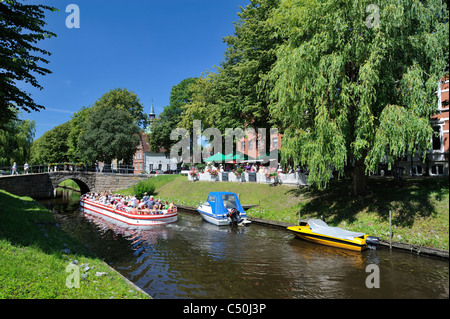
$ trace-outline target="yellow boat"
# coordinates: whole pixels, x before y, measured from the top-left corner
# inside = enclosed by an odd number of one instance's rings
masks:
[[[299,226],[293,226],[286,228],[298,237],[308,241],[329,246],[357,251],[362,251],[368,248],[372,249],[376,249],[376,245],[379,244],[379,238],[362,233],[349,231],[341,228],[328,226],[325,222],[319,219],[312,219],[305,222],[301,222]]]

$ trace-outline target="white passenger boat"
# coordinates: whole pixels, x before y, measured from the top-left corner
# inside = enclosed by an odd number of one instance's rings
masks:
[[[248,218],[236,194],[231,192],[210,192],[208,196],[207,201],[198,207],[197,210],[206,221],[219,226],[234,224],[235,225],[246,225],[251,223]]]
[[[92,200],[83,197],[80,201],[80,205],[85,213],[95,214],[99,214],[105,218],[110,219],[124,223],[130,226],[136,227],[149,226],[162,225],[176,222],[178,213],[175,206],[170,212],[167,210],[161,210],[156,214],[142,215],[115,209],[112,208]]]

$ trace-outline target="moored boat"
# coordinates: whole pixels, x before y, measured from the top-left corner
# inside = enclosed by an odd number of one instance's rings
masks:
[[[208,196],[207,201],[198,207],[197,210],[200,213],[204,220],[218,226],[229,225],[246,225],[250,223],[246,214],[236,194],[231,192],[210,192]]]
[[[80,205],[85,213],[95,214],[127,224],[128,226],[137,227],[162,225],[176,222],[178,213],[175,206],[171,211],[166,210],[162,210],[155,214],[137,214],[113,208],[87,198],[80,198]]]
[[[328,226],[325,222],[319,219],[312,219],[305,222],[301,222],[299,226],[291,226],[287,228],[298,237],[308,241],[329,246],[357,251],[361,251],[368,248],[375,249],[379,241],[379,237],[370,236],[364,233],[350,231],[337,227]]]

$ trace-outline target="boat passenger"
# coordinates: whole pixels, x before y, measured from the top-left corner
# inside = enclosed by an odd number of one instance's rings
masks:
[[[135,194],[131,199],[131,206],[134,208],[138,207],[137,206],[137,199]]]
[[[158,211],[160,208],[159,204],[155,204],[154,206],[153,204],[153,208],[152,213],[154,214],[158,214]]]
[[[145,201],[149,200],[149,198],[147,194],[147,192],[145,192],[143,198],[142,196],[141,202],[147,202]]]
[[[149,215],[150,213],[150,211],[145,204],[142,206],[142,207],[141,211],[143,215]]]
[[[148,207],[153,206],[155,203],[153,196],[150,196],[150,198],[147,204]]]
[[[174,206],[174,202],[173,201],[171,202],[170,203],[168,207],[168,211],[170,214],[173,210]]]

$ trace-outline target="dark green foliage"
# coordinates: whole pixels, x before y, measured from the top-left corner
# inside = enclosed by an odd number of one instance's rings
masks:
[[[149,180],[140,181],[133,187],[134,195],[139,199],[141,199],[145,194],[146,193],[147,193],[149,197],[150,195],[154,195],[155,193],[156,188],[152,180],[153,179],[147,179]]]
[[[100,98],[97,100],[93,106],[94,111],[99,108],[106,107],[112,108],[120,110],[127,111],[130,115],[134,122],[139,126],[145,128],[147,125],[148,117],[143,111],[144,108],[139,99],[137,95],[133,92],[129,91],[125,88],[116,88],[106,93]]]
[[[189,86],[197,80],[193,78],[188,78],[183,80],[178,84],[172,87],[170,98],[170,105],[166,106],[163,111],[155,121],[151,128],[150,138],[151,142],[150,145],[153,151],[158,152],[161,148],[165,150],[168,155],[172,146],[176,141],[170,140],[170,134],[172,130],[178,126],[184,105],[190,102],[192,98],[192,93]]]
[[[234,25],[235,29],[234,34],[223,38],[228,45],[223,62],[216,72],[206,72],[206,76],[202,76],[191,86],[192,94],[192,101],[184,107],[179,126],[191,130],[193,120],[201,120],[203,127],[215,127],[224,133],[226,128],[237,128],[249,125],[255,128],[264,127],[269,129],[271,121],[268,107],[269,101],[267,93],[270,89],[267,84],[262,81],[267,75],[276,59],[276,51],[283,40],[276,35],[274,28],[266,22],[272,11],[278,7],[280,0],[253,0],[238,13],[239,19]]]
[[[60,125],[51,130],[46,132],[43,136],[34,142],[31,148],[32,159],[33,163],[39,164],[50,163],[58,163],[65,162],[69,160],[68,155],[68,147],[67,140],[69,135],[70,129],[70,121]]]
[[[108,163],[115,159],[122,160],[128,164],[136,150],[139,140],[140,131],[131,115],[126,111],[108,107],[101,107],[93,111],[89,116],[85,125],[85,129],[81,135],[78,145],[80,153],[90,162],[97,160]]]
[[[0,128],[9,120],[14,117],[13,109],[20,108],[28,112],[33,111],[38,111],[44,107],[35,103],[29,94],[18,88],[16,82],[21,81],[31,84],[34,88],[43,89],[37,80],[34,74],[45,75],[52,72],[38,64],[42,63],[47,64],[50,62],[43,57],[51,53],[35,46],[38,41],[57,35],[42,28],[45,26],[45,11],[58,11],[55,8],[43,5],[35,5],[23,4],[15,0],[5,0],[0,2],[0,105]]]

